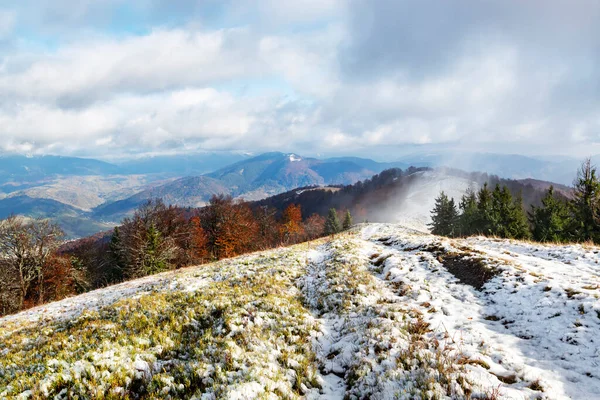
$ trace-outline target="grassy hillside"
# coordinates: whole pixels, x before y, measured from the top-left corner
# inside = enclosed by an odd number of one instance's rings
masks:
[[[481,238],[455,240],[436,237],[392,225],[362,225],[335,238],[263,252],[148,277],[93,292],[0,319],[0,398],[234,398],[509,398],[591,398],[600,391],[597,345],[600,327],[598,247],[536,245]]]

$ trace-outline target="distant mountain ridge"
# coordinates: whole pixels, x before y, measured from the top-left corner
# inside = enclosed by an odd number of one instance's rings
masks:
[[[301,187],[346,185],[365,180],[389,168],[400,168],[404,170],[411,166],[459,165],[470,171],[483,171],[503,177],[527,179],[529,184],[543,190],[549,186],[551,179],[540,180],[532,177],[552,174],[558,169],[565,177],[561,182],[572,183],[580,161],[566,158],[544,160],[515,155],[485,154],[459,156],[451,158],[440,153],[425,153],[401,157],[397,162],[380,162],[360,157],[339,157],[324,159],[302,156],[295,153],[271,152],[252,157],[248,154],[224,152],[142,158],[117,165],[97,160],[73,157],[43,156],[32,157],[12,155],[0,156],[0,212],[52,218],[69,229],[72,237],[90,234],[100,225],[103,229],[117,223],[147,200],[158,197],[167,203],[183,207],[199,207],[207,203],[213,194],[225,194],[251,201],[261,199]],[[554,184],[563,195],[569,191],[568,187]],[[217,166],[208,174],[194,173]],[[186,177],[178,174],[191,171],[195,174]]]
[[[0,184],[11,182],[18,182],[28,180],[37,180],[59,175],[70,175],[74,176],[89,175],[105,175],[116,174],[120,172],[120,167],[106,162],[92,159],[56,156],[31,156],[31,157],[19,155],[0,155]]]
[[[401,163],[380,163],[370,160],[355,158],[320,159],[305,157],[292,153],[271,152],[240,161],[203,176],[182,178],[137,194],[126,199],[100,206],[94,210],[95,216],[113,220],[128,214],[138,206],[149,199],[159,197],[167,203],[184,207],[196,207],[204,205],[215,194],[224,194],[251,200],[256,200],[304,186],[341,185],[351,184],[370,177],[392,165],[405,166]]]

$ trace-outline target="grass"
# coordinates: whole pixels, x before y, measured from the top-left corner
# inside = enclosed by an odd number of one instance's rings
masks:
[[[447,396],[462,398],[473,390],[470,383],[461,375],[462,365],[456,362],[456,353],[451,347],[441,345],[433,336],[428,322],[424,320],[422,312],[416,309],[407,309],[392,296],[406,294],[412,290],[408,287],[394,287],[393,281],[387,286],[374,278],[373,273],[380,274],[384,261],[390,256],[375,252],[370,257],[360,251],[361,244],[346,236],[328,244],[329,257],[321,266],[309,267],[309,278],[299,284],[308,299],[313,299],[312,308],[316,309],[320,317],[344,320],[339,335],[345,344],[335,345],[322,356],[326,365],[343,365],[345,372],[338,375],[343,377],[346,387],[345,398],[369,398],[373,396],[396,398],[443,398]],[[351,343],[353,347],[351,355],[343,350]],[[380,242],[389,242],[389,238],[383,238]]]
[[[304,305],[292,282],[303,272],[302,263],[289,251],[275,259],[267,256],[249,257],[247,266],[225,261],[208,267],[215,280],[194,293],[183,290],[164,291],[122,300],[96,311],[88,311],[69,321],[44,323],[14,331],[0,343],[0,398],[84,398],[117,399],[187,397],[211,392],[217,397],[230,397],[233,392],[262,381],[261,392],[291,399],[301,397],[304,390],[320,386],[311,338],[318,329],[318,324]]]

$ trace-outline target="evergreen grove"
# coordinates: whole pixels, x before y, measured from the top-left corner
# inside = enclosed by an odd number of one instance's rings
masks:
[[[530,211],[526,213],[520,196],[513,196],[506,186],[502,187],[498,185],[491,191],[487,183],[476,193],[470,189],[463,195],[458,205],[443,192],[436,198],[430,225],[432,233],[443,236],[458,237],[477,235],[495,236],[504,238],[523,239],[531,239],[542,242],[582,242],[589,241],[600,244],[600,182],[596,169],[588,158],[581,166],[574,184],[572,198],[568,200],[558,197],[551,185],[547,191],[540,206],[531,205]]]

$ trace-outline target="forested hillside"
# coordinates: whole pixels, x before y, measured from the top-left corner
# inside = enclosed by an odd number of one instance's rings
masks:
[[[331,207],[340,210],[349,210],[358,222],[370,221],[379,222],[388,222],[393,221],[395,211],[400,213],[407,198],[429,181],[432,173],[436,182],[449,181],[450,185],[457,180],[465,182],[475,190],[485,183],[492,187],[496,185],[506,186],[511,193],[521,196],[524,204],[538,206],[542,204],[545,188],[549,187],[552,183],[537,181],[523,181],[504,179],[482,173],[468,173],[463,171],[448,169],[436,170],[429,168],[416,168],[412,167],[405,170],[397,169],[389,169],[375,175],[371,178],[352,185],[321,187],[310,187],[300,188],[252,203],[255,206],[262,206],[273,207],[281,212],[290,204],[299,204],[306,215],[314,214],[325,215]],[[561,189],[560,196],[570,196],[570,188],[559,185]],[[429,201],[433,201],[438,192],[432,193]]]

